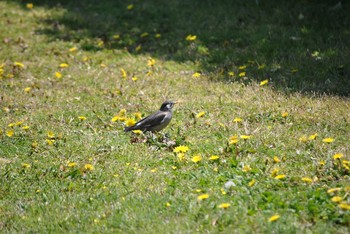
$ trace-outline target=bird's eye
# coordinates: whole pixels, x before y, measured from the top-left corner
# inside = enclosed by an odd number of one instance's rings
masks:
[[[170,102],[168,105],[167,103],[167,107],[169,110],[172,106],[172,104]]]

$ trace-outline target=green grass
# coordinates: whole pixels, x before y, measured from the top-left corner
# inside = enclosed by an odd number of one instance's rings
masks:
[[[350,221],[349,204],[349,154],[350,123],[349,80],[349,4],[344,2],[339,6],[336,1],[292,1],[282,4],[277,1],[189,1],[86,1],[33,1],[34,9],[27,9],[24,1],[0,1],[0,38],[3,45],[0,50],[0,183],[0,230],[5,233],[34,232],[193,233],[233,233],[302,233],[307,232],[348,233]],[[124,108],[127,118],[134,118],[134,112],[140,112],[144,116],[157,109],[165,99],[182,100],[175,106],[174,117],[169,127],[163,130],[171,141],[164,141],[161,133],[155,139],[123,132],[124,121],[110,121]],[[182,161],[173,150],[181,144],[189,147]],[[237,136],[239,140],[237,144],[229,144],[231,136]],[[186,35],[197,35],[196,41],[186,41]],[[269,222],[270,217],[277,214],[281,217],[274,222]],[[191,158],[201,154],[202,160],[196,163]],[[148,66],[149,57],[155,59],[155,66]],[[223,203],[231,204],[226,210],[218,207]],[[197,200],[202,193],[210,196],[204,200]],[[334,138],[332,143],[324,143],[324,138]],[[224,185],[230,181],[236,185],[229,188]],[[338,152],[344,155],[339,159],[333,159]],[[246,140],[240,139],[242,135],[253,136]],[[68,63],[68,68],[59,68],[62,63]],[[217,160],[209,160],[212,155],[220,156]],[[133,10],[127,10],[128,4],[133,4]],[[122,77],[121,69],[126,71],[126,78]],[[317,137],[312,140],[307,138],[316,133]],[[268,78],[266,86],[259,84]],[[241,118],[242,122],[234,122],[234,118]],[[201,77],[192,77],[198,71]],[[339,196],[343,201],[333,201]],[[196,117],[203,110],[204,116]],[[333,187],[340,191],[330,192]],[[63,76],[55,77],[57,71]],[[301,179],[310,178],[309,183]]]

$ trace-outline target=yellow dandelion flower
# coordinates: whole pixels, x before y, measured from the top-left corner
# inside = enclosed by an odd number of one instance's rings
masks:
[[[223,203],[219,205],[218,208],[222,209],[226,209],[230,207],[231,206],[230,203]]]
[[[200,118],[204,116],[205,114],[205,112],[203,111],[201,112],[199,112],[196,116],[196,118]]]
[[[84,166],[85,170],[89,171],[93,171],[94,170],[94,166],[90,164],[85,164]]]
[[[175,147],[173,151],[173,152],[178,153],[186,153],[189,149],[189,147],[187,146],[181,145],[176,147]]]
[[[236,74],[235,73],[231,71],[227,73],[229,74],[228,75],[232,77]]]
[[[241,77],[245,77],[246,76],[246,72],[240,72],[238,76]]]
[[[127,77],[127,73],[122,67],[120,70],[122,78],[126,78]]]
[[[129,118],[125,120],[125,124],[127,127],[134,126],[136,123],[137,122],[133,119]]]
[[[55,76],[58,80],[59,79],[62,77],[62,74],[59,72],[55,72]]]
[[[47,133],[47,137],[51,139],[55,138],[55,134],[51,131],[48,131]]]
[[[132,130],[133,133],[139,135],[143,134],[144,133],[140,130]]]
[[[25,89],[24,87],[24,92],[30,92],[32,88],[30,87],[26,87]]]
[[[249,165],[245,165],[242,169],[243,172],[248,172],[252,170],[250,166]]]
[[[26,163],[22,163],[22,167],[25,168],[30,168],[32,166],[30,164]]]
[[[26,125],[27,126],[23,126],[22,129],[24,130],[28,130],[30,127]]]
[[[142,47],[142,45],[138,45],[135,49],[136,53],[137,52],[141,51]]]
[[[201,161],[202,160],[202,156],[200,155],[196,155],[192,157],[191,161],[195,163],[197,163]]]
[[[73,162],[68,162],[68,167],[73,167],[77,166],[77,163]]]
[[[161,38],[161,34],[157,33],[156,35],[155,33],[155,38]]]
[[[21,121],[19,121],[14,124],[17,126],[19,126],[23,124],[25,122]]]
[[[31,147],[35,149],[36,148],[37,148],[39,144],[37,142],[33,142],[31,145]]]
[[[325,161],[320,161],[319,164],[320,166],[324,166],[325,165]]]
[[[177,166],[172,166],[171,168],[174,170],[178,169],[177,168]]]
[[[166,205],[166,207],[170,207],[172,205],[168,202],[164,205]]]
[[[273,178],[280,180],[281,179],[285,179],[286,177],[286,175],[284,174],[280,174],[276,176]]]
[[[205,200],[208,198],[209,198],[209,194],[202,194],[198,196],[197,199],[198,201]]]
[[[242,119],[238,117],[237,117],[233,119],[234,120],[232,121],[237,123],[238,122],[242,122]]]
[[[350,204],[345,203],[341,203],[337,206],[340,208],[346,210],[350,210]]]
[[[27,3],[26,6],[27,9],[33,9],[34,6],[33,3]]]
[[[332,138],[324,138],[322,141],[325,143],[331,143],[335,140]]]
[[[229,143],[230,145],[235,144],[237,144],[239,141],[238,137],[235,135],[233,137],[232,135],[229,139]]]
[[[343,189],[339,187],[337,188],[331,188],[327,190],[327,194],[328,192],[329,194],[332,193],[337,192]]]
[[[337,203],[342,201],[343,199],[343,198],[339,196],[335,196],[331,198],[332,203],[333,202],[336,202]]]
[[[150,67],[153,67],[154,66],[156,61],[154,61],[156,60],[150,57],[149,59],[148,57],[148,63],[146,64]]]
[[[153,173],[155,173],[157,170],[157,168],[156,168],[149,170]]]
[[[245,65],[241,65],[243,66],[239,66],[238,69],[241,70],[245,70],[247,66]]]
[[[118,34],[116,34],[111,37],[116,40],[120,39],[120,35]]]
[[[258,66],[259,71],[260,70],[265,68],[266,66],[266,64],[262,64]]]
[[[54,145],[55,141],[55,140],[50,139],[46,139],[46,143],[51,146]]]
[[[334,160],[342,158],[344,155],[341,153],[337,153],[333,155],[333,158]]]
[[[240,138],[244,140],[250,139],[252,136],[250,135],[241,135]]]
[[[24,68],[24,64],[20,62],[14,62],[14,65],[15,67]]]
[[[70,66],[66,63],[62,63],[58,66],[61,68],[66,68]]]
[[[14,135],[14,131],[12,130],[7,130],[6,132],[6,136],[11,137]]]
[[[147,70],[146,76],[148,76],[152,75],[153,72],[150,70],[148,72]]]
[[[289,113],[285,111],[286,112],[282,112],[281,115],[284,119],[285,118],[288,117]]]
[[[224,124],[220,122],[218,122],[219,126],[223,128],[225,127],[225,124]]]
[[[274,171],[271,172],[271,176],[274,177],[276,176],[279,171],[280,170],[276,168],[272,170]]]
[[[270,80],[266,79],[260,82],[260,86],[264,86],[264,85],[268,84],[269,81]]]
[[[149,33],[147,32],[145,32],[141,34],[140,37],[143,38],[150,36],[149,35]]]
[[[201,189],[197,189],[196,188],[195,192],[199,193],[203,191]]]
[[[315,140],[317,138],[318,134],[317,133],[310,135],[308,138],[308,140]]]
[[[101,48],[102,47],[104,46],[104,41],[100,39],[98,39],[97,42],[97,46]]]
[[[84,116],[78,116],[78,119],[81,121],[85,121],[87,118]]]
[[[127,7],[127,10],[131,10],[135,7],[134,6],[133,4],[129,4]]]
[[[140,112],[136,112],[132,115],[134,115],[135,119],[140,120],[142,119],[142,114]]]
[[[308,139],[307,138],[304,134],[303,137],[302,135],[299,139],[300,143],[301,141],[302,143],[307,142]]]
[[[272,216],[271,216],[268,221],[270,222],[274,222],[278,220],[280,217],[281,216],[277,214]]]
[[[125,121],[125,117],[121,117],[118,115],[114,116],[111,120],[111,122],[124,121]]]
[[[118,113],[119,116],[124,117],[126,114],[126,109],[121,109]]]
[[[254,180],[253,178],[248,184],[249,187],[252,187],[256,182],[255,178]]]
[[[193,41],[197,39],[197,37],[198,36],[189,34],[188,36],[187,34],[186,40],[189,41]]]
[[[219,159],[219,156],[213,155],[209,157],[209,160],[213,160],[212,161]]]
[[[178,152],[177,157],[179,160],[179,161],[183,161],[185,158],[185,154],[183,153],[179,153]]]
[[[85,62],[89,61],[90,60],[92,59],[86,56],[84,57],[83,57],[82,61]]]
[[[225,189],[223,188],[220,189],[220,190],[222,194],[222,195],[226,195],[227,193]]]
[[[303,182],[312,183],[313,181],[311,178],[307,177],[302,177],[301,179]]]
[[[192,76],[192,77],[197,78],[201,76],[201,73],[197,72],[195,72]]]
[[[277,163],[281,161],[277,156],[274,156],[273,161],[274,159],[274,163]]]
[[[15,126],[15,123],[12,123],[8,124],[8,127],[12,127]]]
[[[132,77],[132,81],[137,81],[138,79],[138,77],[134,76]]]
[[[74,52],[78,50],[78,48],[77,47],[73,47],[69,49],[69,52]]]

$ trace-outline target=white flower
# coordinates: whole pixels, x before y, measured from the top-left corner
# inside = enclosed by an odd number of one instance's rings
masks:
[[[227,188],[227,190],[230,189],[231,187],[235,187],[236,185],[233,181],[229,181],[227,182],[226,182],[224,186],[226,190]]]

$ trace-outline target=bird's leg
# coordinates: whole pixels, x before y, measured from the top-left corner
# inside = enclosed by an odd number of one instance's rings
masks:
[[[168,133],[161,134],[164,136],[162,136],[163,140],[163,142],[168,143],[166,142],[170,141],[170,137]]]
[[[149,131],[145,133],[146,136],[149,141],[153,142],[157,141],[157,137],[156,136],[153,132]]]

